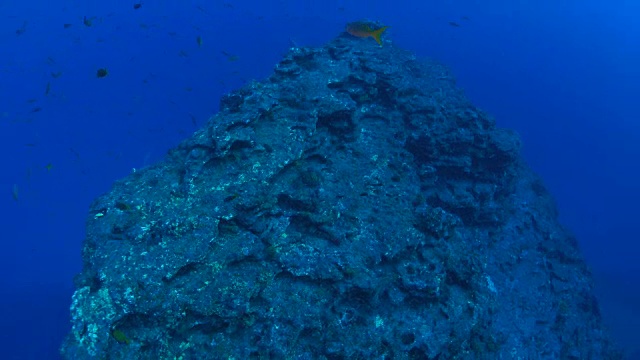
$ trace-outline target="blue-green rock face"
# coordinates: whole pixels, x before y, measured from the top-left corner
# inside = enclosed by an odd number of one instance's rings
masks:
[[[192,136],[170,152],[165,161],[131,174],[94,202],[89,215],[83,255],[85,267],[79,276],[71,310],[73,327],[62,348],[64,358],[161,359],[475,359],[548,358],[605,359],[618,357],[603,332],[591,291],[591,280],[572,237],[558,223],[553,202],[540,181],[519,158],[520,140],[510,131],[497,128],[492,120],[464,97],[447,68],[434,62],[420,59],[386,41],[384,46],[345,34],[320,48],[292,48],[267,80],[253,83],[222,98],[220,112]]]

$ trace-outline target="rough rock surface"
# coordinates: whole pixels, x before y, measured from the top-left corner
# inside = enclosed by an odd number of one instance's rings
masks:
[[[464,97],[445,66],[419,59],[387,42],[381,48],[373,40],[341,36],[321,48],[293,48],[275,68],[274,75],[262,82],[255,82],[221,99],[221,111],[203,128],[170,152],[165,161],[129,175],[91,206],[83,252],[84,266],[71,304],[72,327],[60,352],[69,359],[620,359],[603,328],[592,291],[593,283],[573,237],[559,225],[554,203],[541,182],[519,157],[520,140],[513,132],[497,128],[492,120]]]

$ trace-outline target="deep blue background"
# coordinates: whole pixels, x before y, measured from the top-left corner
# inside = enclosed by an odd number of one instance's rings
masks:
[[[543,178],[557,200],[562,222],[575,233],[597,280],[604,317],[628,351],[640,349],[640,237],[638,233],[640,194],[640,22],[640,2],[634,1],[531,1],[452,0],[446,1],[364,1],[144,1],[140,9],[133,10],[133,1],[0,1],[0,232],[3,246],[0,255],[0,320],[3,359],[53,359],[69,325],[68,316],[73,276],[80,271],[84,222],[91,199],[109,190],[112,182],[135,169],[161,160],[166,151],[203,124],[217,109],[220,96],[252,79],[264,79],[290,45],[318,46],[340,34],[346,22],[367,17],[391,26],[386,36],[399,46],[450,65],[472,102],[492,114],[500,126],[516,129],[524,140],[524,158]],[[105,67],[110,71],[106,78],[96,78],[96,69]],[[83,26],[83,16],[92,20],[92,27]]]

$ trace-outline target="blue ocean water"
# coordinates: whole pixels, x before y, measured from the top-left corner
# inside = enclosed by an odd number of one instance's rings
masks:
[[[636,103],[640,90],[640,3],[618,0],[605,3],[592,1],[489,1],[451,0],[443,2],[317,1],[128,1],[94,2],[68,1],[30,2],[4,0],[0,2],[0,140],[0,207],[3,239],[0,319],[4,359],[57,359],[60,343],[69,329],[69,307],[74,275],[80,271],[84,223],[90,202],[129,172],[161,160],[167,150],[188,136],[217,111],[220,96],[252,80],[265,78],[290,46],[319,46],[340,34],[347,22],[367,18],[390,26],[385,37],[420,56],[434,58],[450,66],[472,102],[493,115],[500,126],[515,129],[524,141],[523,157],[543,179],[557,201],[562,223],[574,232],[596,280],[603,317],[622,347],[630,354],[640,352],[640,258],[637,223],[640,194],[640,123]],[[97,77],[98,69],[107,69],[107,77]]]

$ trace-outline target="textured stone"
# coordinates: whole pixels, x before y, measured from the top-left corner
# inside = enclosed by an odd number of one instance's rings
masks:
[[[555,205],[542,184],[519,157],[520,141],[513,132],[498,128],[487,115],[469,103],[444,65],[419,59],[387,42],[381,47],[372,40],[341,36],[320,48],[292,48],[268,79],[250,84],[222,99],[220,112],[190,138],[171,151],[165,161],[136,172],[117,183],[91,206],[83,252],[84,269],[78,277],[72,308],[73,328],[62,347],[64,358],[189,359],[517,359],[620,359],[604,330],[592,292],[593,282],[572,236],[558,223]]]

